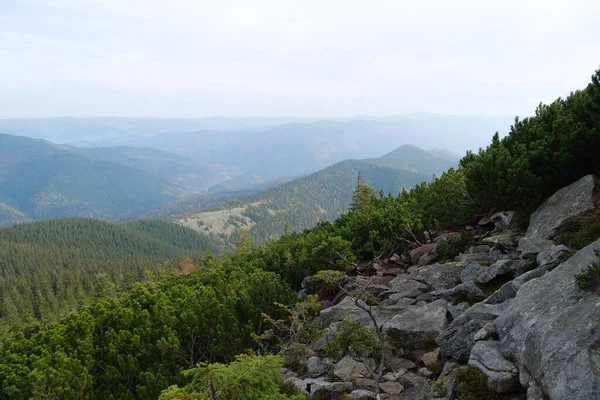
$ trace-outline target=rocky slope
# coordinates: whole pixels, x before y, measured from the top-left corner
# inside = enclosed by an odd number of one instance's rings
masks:
[[[476,380],[465,382],[465,376],[481,377],[485,392],[473,392],[469,398],[551,400],[600,398],[600,298],[597,293],[579,289],[574,277],[599,258],[600,238],[577,252],[560,243],[560,234],[581,222],[586,215],[598,209],[599,181],[591,175],[555,193],[533,214],[527,232],[517,232],[513,225],[513,212],[504,212],[483,218],[476,224],[466,228],[473,233],[474,243],[452,262],[436,263],[436,247],[456,234],[444,234],[412,250],[411,254],[372,263],[362,270],[359,286],[366,289],[380,301],[371,309],[378,326],[395,350],[389,355],[381,378],[379,398],[375,392],[373,360],[354,359],[348,355],[336,363],[324,357],[322,349],[334,336],[340,321],[348,319],[373,330],[373,322],[353,296],[336,296],[332,302],[322,300],[319,324],[329,332],[312,346],[313,353],[301,375],[289,371],[286,378],[311,398],[388,399],[392,400],[457,399],[465,398],[465,386],[474,391]]]

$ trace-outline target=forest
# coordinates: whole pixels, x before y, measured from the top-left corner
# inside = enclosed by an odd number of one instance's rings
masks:
[[[345,271],[354,263],[367,262],[378,255],[404,252],[407,241],[420,236],[425,228],[432,231],[468,222],[475,216],[502,210],[515,210],[524,224],[533,209],[556,190],[590,173],[600,174],[600,69],[587,87],[537,109],[534,117],[516,120],[508,135],[501,139],[497,133],[488,147],[466,155],[458,167],[396,196],[377,193],[360,179],[354,190],[349,210],[332,222],[320,222],[315,228],[299,233],[289,233],[256,248],[247,235],[240,235],[235,251],[218,255],[196,253],[195,239],[190,232],[139,221],[112,231],[102,223],[86,220],[74,220],[40,234],[36,224],[19,226],[0,231],[1,254],[1,260],[4,287],[14,286],[22,276],[22,288],[28,280],[50,282],[30,290],[59,292],[72,290],[70,281],[82,280],[79,292],[57,296],[60,301],[89,292],[83,283],[116,258],[135,261],[128,273],[138,273],[148,266],[157,268],[162,259],[188,257],[180,270],[186,273],[155,273],[140,282],[129,281],[125,290],[96,290],[94,302],[68,313],[64,306],[41,313],[31,298],[18,299],[18,315],[57,315],[34,325],[10,318],[6,321],[0,345],[0,398],[12,399],[43,398],[80,399],[299,399],[298,394],[285,385],[279,369],[286,360],[266,352],[257,339],[272,328],[266,321],[286,321],[294,304],[306,301],[295,294],[304,278],[323,270]],[[100,245],[105,236],[117,235],[119,246]],[[94,232],[87,243],[77,241],[83,228]],[[107,275],[125,273],[123,267],[115,264],[107,270]],[[74,249],[85,249],[90,258],[78,258]],[[59,285],[53,286],[52,276],[58,276],[63,274]]]

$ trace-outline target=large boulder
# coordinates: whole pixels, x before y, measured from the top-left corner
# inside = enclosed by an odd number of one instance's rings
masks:
[[[466,283],[462,283],[450,289],[443,290],[437,291],[431,293],[433,299],[444,299],[456,304],[457,303],[465,302],[465,301],[473,303],[485,299],[485,296],[481,289],[472,282],[468,282]]]
[[[468,361],[471,351],[475,343],[474,335],[487,324],[495,319],[503,312],[506,307],[504,304],[493,304],[477,303],[468,309],[448,325],[448,327],[435,339],[440,348],[442,356],[447,359],[453,359],[465,364]]]
[[[424,283],[431,287],[434,290],[438,290],[449,289],[461,283],[460,275],[465,265],[458,263],[446,263],[444,264],[434,264],[421,267],[411,272],[410,279]]]
[[[530,224],[525,236],[530,238],[553,239],[562,232],[563,228],[571,220],[581,215],[594,209],[595,205],[594,197],[597,185],[597,179],[592,175],[587,175],[576,182],[559,190],[544,202],[532,215],[530,219]]]
[[[511,279],[524,273],[527,272],[536,266],[535,261],[525,260],[501,260],[494,263],[481,274],[477,279],[478,282],[485,284],[497,279],[503,279],[507,278]]]
[[[448,323],[447,315],[448,313],[446,300],[437,300],[437,301],[420,305],[408,307],[405,311],[396,315],[390,320],[383,325],[383,331],[387,334],[390,341],[396,347],[410,350],[429,347],[434,340],[446,327]]]
[[[328,359],[324,359],[314,356],[308,359],[306,363],[306,376],[311,377],[316,377],[320,376],[324,374],[328,371],[331,364]]]
[[[600,239],[577,253],[553,270],[536,279],[532,279],[521,286],[515,298],[509,302],[507,309],[495,322],[501,344],[500,348],[504,356],[514,362],[521,371],[527,371],[532,380],[528,384],[532,388],[539,387],[547,399],[600,399],[600,297],[593,293],[583,291],[576,286],[574,275],[585,269],[598,258],[594,251],[600,249]]]
[[[552,248],[555,244],[551,240],[540,238],[536,238],[524,237],[519,240],[518,248],[521,254],[521,258],[526,259],[536,259],[537,255]]]
[[[435,249],[436,245],[435,243],[431,243],[427,244],[424,244],[410,251],[410,257],[413,265],[416,265],[418,263],[420,258],[427,253],[432,250]]]
[[[370,329],[374,329],[372,321],[368,314],[363,310],[356,306],[353,299],[348,295],[338,304],[321,311],[319,318],[319,322],[321,327],[325,328],[336,322],[342,321],[346,318],[353,322],[357,322]],[[390,320],[393,316],[408,308],[402,304],[383,307],[374,307],[373,312],[380,328],[386,322]]]
[[[334,375],[341,380],[350,382],[358,378],[371,378],[372,376],[371,372],[369,372],[369,369],[366,364],[360,361],[355,360],[351,357],[347,355],[338,362],[334,367]],[[375,366],[371,365],[371,370],[374,370]]]
[[[508,393],[522,390],[519,380],[519,371],[516,365],[504,358],[499,349],[500,345],[500,341],[477,341],[471,352],[468,364],[484,373],[488,378],[488,387],[492,390],[498,393]]]

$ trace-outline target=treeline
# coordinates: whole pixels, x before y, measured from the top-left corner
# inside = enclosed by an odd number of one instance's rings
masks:
[[[178,260],[187,255],[196,255],[207,250],[217,253],[220,243],[215,239],[165,221],[147,220],[121,225],[87,219],[65,219],[24,224],[0,229],[0,323],[11,325],[40,321],[45,322],[55,320],[60,315],[76,309],[87,302],[97,298],[107,291],[130,286],[135,282],[144,280],[152,275],[176,268]]]

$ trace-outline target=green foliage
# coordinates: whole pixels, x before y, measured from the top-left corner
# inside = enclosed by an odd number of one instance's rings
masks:
[[[507,137],[500,139],[496,133],[490,146],[476,154],[470,153],[461,161],[461,167],[464,171],[467,191],[470,198],[476,200],[477,211],[488,212],[494,209],[514,209],[527,216],[545,199],[559,189],[579,179],[587,174],[600,172],[600,160],[596,151],[600,146],[600,125],[598,121],[598,99],[600,91],[597,71],[586,89],[574,92],[564,99],[560,98],[550,104],[542,104],[537,108],[535,116],[521,120],[517,118]]]
[[[581,272],[575,275],[576,283],[580,289],[600,294],[600,251],[596,250],[595,252],[598,259]]]
[[[333,270],[325,270],[317,272],[314,276],[308,278],[306,282],[306,293],[311,294],[318,294],[320,298],[334,295],[346,284],[352,281],[352,278],[345,273]]]
[[[599,238],[600,238],[600,210],[596,210],[589,215],[585,216],[580,220],[572,223],[573,227],[562,234],[561,238],[564,243],[573,248],[578,249],[582,249]]]
[[[480,371],[470,366],[466,366],[457,368],[455,379],[455,389],[457,394],[457,398],[463,400],[500,400],[501,396],[497,393],[490,390],[487,384],[487,377]]]
[[[440,242],[436,247],[436,251],[439,256],[440,262],[452,260],[456,257],[461,253],[464,253],[473,242],[473,237],[471,232],[467,231],[462,231],[459,237],[452,237]]]
[[[280,369],[283,363],[281,359],[273,355],[261,356],[238,355],[235,360],[228,365],[217,363],[200,363],[197,367],[183,372],[186,377],[191,378],[191,382],[181,388],[173,385],[161,393],[159,400],[180,399],[206,399],[214,400],[218,399],[239,400],[303,400],[304,396],[298,393],[291,396],[284,391],[291,391],[289,386],[284,388],[284,383]]]
[[[375,333],[371,330],[363,326],[357,322],[352,322],[348,320],[342,320],[336,327],[334,339],[324,347],[325,355],[333,360],[338,361],[346,355],[359,359],[374,359],[377,363],[381,358],[381,345]]]

